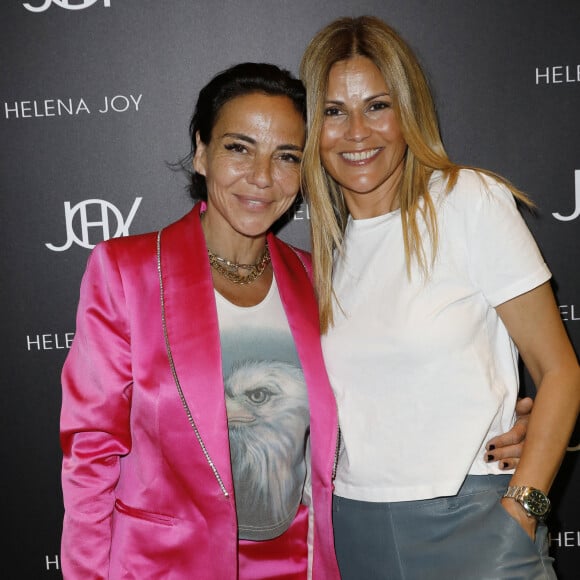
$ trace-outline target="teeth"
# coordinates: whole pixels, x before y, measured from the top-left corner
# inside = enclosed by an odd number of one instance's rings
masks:
[[[368,159],[375,155],[380,149],[373,149],[365,151],[357,152],[345,152],[341,154],[346,160],[353,161],[360,161]]]

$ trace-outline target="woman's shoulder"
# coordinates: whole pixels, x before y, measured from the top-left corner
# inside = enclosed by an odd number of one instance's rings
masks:
[[[156,245],[157,232],[149,232],[111,238],[98,243],[93,250],[93,253],[100,254],[121,254],[129,252],[132,253],[137,250],[142,249],[154,249]]]
[[[471,207],[500,200],[515,204],[515,199],[508,185],[498,176],[482,170],[470,168],[460,168],[454,180],[440,172],[435,172],[430,185],[435,192],[435,197],[440,196],[446,200],[458,205],[467,204]]]
[[[149,270],[156,260],[156,231],[113,238],[99,242],[92,250],[87,259],[87,271],[118,271],[128,272],[136,269],[141,271],[146,264]]]
[[[151,231],[112,238],[101,242],[94,248],[93,253],[101,254],[122,256],[127,255],[132,256],[156,254],[159,234],[164,231],[169,232],[177,237],[181,237],[185,231],[192,227],[192,221],[194,218],[194,211],[189,212],[167,225],[162,227],[158,230]]]

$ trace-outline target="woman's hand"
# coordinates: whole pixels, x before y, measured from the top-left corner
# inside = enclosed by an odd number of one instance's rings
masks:
[[[527,431],[528,422],[533,405],[533,399],[527,397],[518,399],[516,406],[516,421],[512,429],[505,433],[490,440],[486,447],[486,462],[491,462],[498,461],[500,469],[505,470],[514,469],[517,465],[521,456]]]
[[[518,523],[530,537],[534,542],[536,533],[537,523],[536,518],[528,516],[523,508],[516,500],[509,498],[502,498],[501,503],[504,508],[512,518],[516,520]]]

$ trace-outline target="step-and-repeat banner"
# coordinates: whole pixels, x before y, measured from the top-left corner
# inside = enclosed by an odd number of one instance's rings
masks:
[[[81,276],[90,250],[101,239],[155,230],[182,215],[191,207],[184,176],[170,167],[188,152],[188,124],[198,91],[215,73],[241,60],[271,61],[296,72],[302,51],[317,29],[341,15],[374,14],[393,24],[416,50],[432,82],[447,148],[456,161],[497,170],[530,194],[538,206],[535,214],[526,217],[554,274],[561,315],[578,352],[580,338],[580,1],[549,2],[537,0],[424,2],[420,0],[171,0],[4,0],[0,8],[0,112],[1,294],[4,311],[1,335],[2,448],[3,564],[13,579],[61,578],[59,559],[62,506],[58,434],[61,368],[75,332],[74,320]],[[551,547],[561,579],[577,580],[580,568],[580,430],[577,426],[552,493],[555,508],[549,522]],[[302,206],[280,235],[288,241],[308,249],[308,207]]]

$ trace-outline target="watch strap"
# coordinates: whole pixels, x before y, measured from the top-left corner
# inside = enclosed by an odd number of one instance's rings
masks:
[[[521,501],[526,491],[531,488],[528,486],[518,485],[520,486],[509,486],[503,496],[505,498],[512,498],[518,500],[516,501]]]
[[[503,496],[505,498],[515,499],[523,508],[529,517],[533,517],[540,521],[543,521],[550,511],[550,502],[545,493],[538,489],[530,486],[520,485],[509,486]],[[525,500],[530,493],[540,494],[547,505],[546,512],[541,514],[533,512]]]

